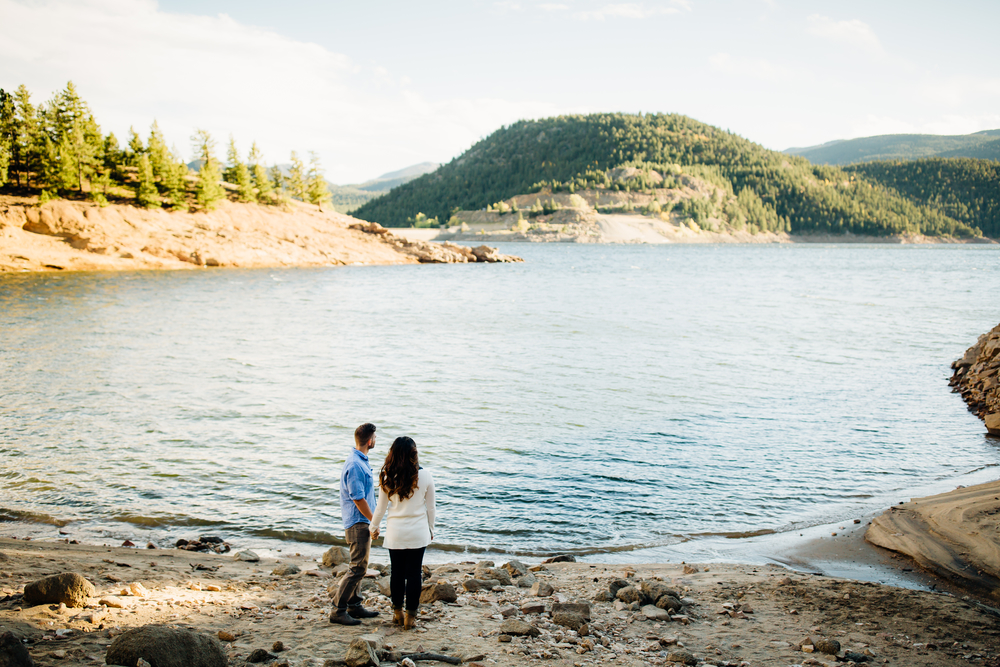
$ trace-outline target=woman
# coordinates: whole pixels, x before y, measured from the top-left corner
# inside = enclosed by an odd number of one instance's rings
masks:
[[[379,496],[372,520],[372,540],[379,538],[381,518],[388,512],[384,545],[389,551],[391,565],[390,590],[394,613],[393,622],[407,629],[414,628],[422,584],[422,559],[426,546],[432,541],[435,517],[434,481],[429,472],[420,468],[416,444],[412,438],[404,436],[395,439],[390,448],[379,476]]]

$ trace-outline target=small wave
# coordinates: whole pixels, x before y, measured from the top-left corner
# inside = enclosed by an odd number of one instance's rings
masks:
[[[0,522],[21,522],[38,523],[60,527],[68,525],[71,521],[70,520],[60,519],[44,513],[16,510],[0,508]]]
[[[182,527],[199,526],[210,527],[226,525],[227,522],[210,520],[193,517],[172,515],[156,516],[149,516],[126,514],[122,514],[111,517],[113,521],[148,527],[169,527],[173,526]]]
[[[263,528],[249,531],[249,534],[259,537],[306,543],[346,546],[346,539],[324,531],[295,530],[287,529]]]

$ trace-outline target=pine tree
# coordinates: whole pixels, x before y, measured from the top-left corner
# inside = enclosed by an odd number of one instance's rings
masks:
[[[306,198],[306,173],[305,166],[298,156],[296,152],[292,150],[291,155],[291,164],[287,178],[287,187],[291,197],[304,201]]]
[[[224,180],[237,186],[237,199],[241,202],[248,203],[256,201],[250,171],[245,163],[240,160],[235,142],[231,134],[227,154],[227,166],[224,173]]]
[[[49,105],[50,121],[58,143],[61,163],[60,171],[63,176],[61,187],[71,187],[66,176],[73,170],[77,189],[82,192],[84,179],[92,174],[102,147],[102,135],[87,105],[78,94],[71,80],[64,90],[54,96]]]
[[[154,177],[162,184],[163,180],[171,169],[173,165],[173,159],[155,119],[151,127],[146,149]]]
[[[169,206],[175,209],[184,207],[186,204],[186,182],[185,178],[189,171],[187,166],[175,152],[170,155],[169,167],[163,176],[161,181],[161,185]]]
[[[136,188],[136,201],[138,205],[147,208],[158,208],[161,206],[155,182],[151,161],[149,155],[144,153],[140,156],[138,166],[138,182]]]
[[[195,153],[202,162],[198,175],[198,182],[196,188],[196,200],[199,207],[206,210],[212,210],[216,208],[221,200],[225,199],[225,192],[220,183],[221,176],[217,161],[214,156],[215,142],[207,131],[199,129],[191,138],[194,143]]]
[[[11,147],[12,157],[12,162],[17,173],[17,183],[21,186],[21,176],[24,175],[24,185],[28,186],[30,173],[37,173],[40,167],[39,162],[39,139],[37,111],[30,101],[30,94],[25,85],[21,84],[14,93],[15,109],[15,120],[16,136]]]
[[[129,166],[138,166],[139,156],[146,151],[141,138],[135,131],[133,127],[129,127],[129,138],[127,144],[126,161]]]
[[[329,202],[332,198],[320,164],[320,160],[317,153],[310,151],[310,167],[308,175],[307,192],[308,201],[316,205],[322,210],[323,204]]]
[[[9,169],[12,153],[12,146],[16,137],[15,118],[15,107],[12,95],[0,88],[0,186],[5,185],[9,179]]]
[[[252,175],[253,180],[253,184],[256,189],[256,198],[259,203],[271,203],[274,186],[267,174],[267,170],[263,163],[263,157],[255,142],[253,142],[248,156],[248,165]]]
[[[284,196],[286,188],[286,184],[285,179],[280,169],[277,165],[272,165],[269,171],[270,179],[279,197]]]

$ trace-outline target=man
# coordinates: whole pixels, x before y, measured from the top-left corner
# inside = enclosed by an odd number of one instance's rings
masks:
[[[340,483],[340,498],[342,517],[351,560],[350,568],[340,581],[334,600],[335,608],[330,615],[330,622],[346,625],[357,625],[361,623],[359,619],[377,617],[379,612],[364,608],[357,590],[367,571],[371,542],[370,524],[375,507],[374,480],[367,453],[375,446],[375,425],[365,422],[355,430],[355,446],[343,466]]]

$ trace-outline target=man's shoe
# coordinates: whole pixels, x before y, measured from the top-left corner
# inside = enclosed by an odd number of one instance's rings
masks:
[[[354,617],[345,610],[335,609],[331,614],[329,619],[331,623],[352,626],[360,625],[361,621]]]
[[[348,607],[348,614],[355,619],[372,618],[379,616],[379,612],[367,609],[360,605]]]

